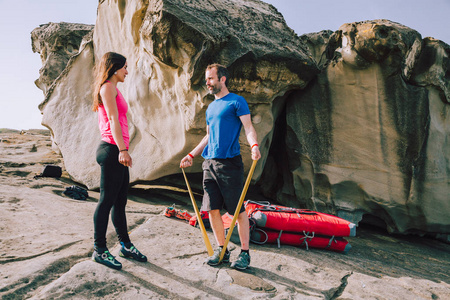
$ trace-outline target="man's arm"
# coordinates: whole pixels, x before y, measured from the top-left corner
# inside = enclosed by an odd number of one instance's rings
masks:
[[[257,136],[256,131],[253,126],[251,120],[251,116],[252,115],[248,114],[246,115],[240,116],[240,119],[243,125],[248,142],[251,147],[252,159],[253,160],[258,160],[262,157],[261,156],[258,143],[257,142]]]
[[[180,168],[184,168],[192,166],[193,162],[193,158],[201,154],[208,143],[209,135],[209,126],[207,126],[207,133],[200,142],[189,154],[184,157],[183,158],[180,163]]]

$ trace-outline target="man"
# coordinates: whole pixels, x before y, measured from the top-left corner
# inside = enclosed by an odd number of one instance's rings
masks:
[[[220,209],[225,208],[229,214],[234,215],[242,191],[244,180],[244,173],[242,159],[240,154],[239,135],[243,125],[248,142],[251,146],[252,160],[258,160],[261,156],[257,142],[257,135],[251,121],[250,111],[247,103],[244,98],[228,91],[227,86],[230,72],[223,66],[216,63],[208,66],[205,73],[206,85],[210,93],[214,95],[215,99],[208,107],[206,114],[207,131],[206,135],[192,151],[181,160],[180,167],[185,168],[192,165],[194,157],[201,154],[205,159],[203,163],[203,184],[204,192],[202,210],[209,212],[209,217],[212,229],[219,247],[215,250],[213,255],[207,259],[206,263],[213,266],[220,264],[219,257],[225,242],[224,226],[221,218]],[[241,244],[241,252],[236,261],[232,262],[231,267],[242,270],[247,268],[250,264],[249,243],[249,221],[243,205],[237,218],[238,224],[238,231]],[[227,248],[222,261],[229,262],[230,254]]]

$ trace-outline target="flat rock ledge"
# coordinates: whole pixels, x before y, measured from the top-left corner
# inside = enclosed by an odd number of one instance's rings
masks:
[[[187,190],[178,188],[157,186],[130,189],[127,214],[131,237],[136,246],[150,258],[146,264],[117,257],[124,265],[120,272],[90,261],[93,241],[92,216],[99,193],[90,190],[87,201],[73,200],[63,195],[64,188],[73,184],[65,169],[60,179],[47,178],[33,179],[34,175],[42,170],[43,165],[51,163],[63,166],[62,158],[51,150],[50,136],[40,133],[0,133],[0,190],[0,209],[2,213],[0,220],[0,298],[5,299],[268,299],[450,299],[450,245],[424,237],[391,235],[373,228],[358,228],[356,237],[348,238],[353,248],[347,255],[322,250],[270,245],[251,245],[251,268],[243,272],[232,270],[228,263],[214,268],[203,263],[207,256],[200,230],[178,219],[164,217],[164,208],[175,203],[177,208],[192,211]],[[109,249],[117,255],[119,248],[110,223],[108,235]],[[232,261],[238,254],[240,246],[231,243]],[[213,242],[213,234],[209,232],[209,238]]]

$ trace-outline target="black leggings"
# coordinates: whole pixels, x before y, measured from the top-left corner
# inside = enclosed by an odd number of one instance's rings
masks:
[[[106,142],[102,141],[99,146],[96,153],[96,158],[98,163],[101,167],[100,196],[99,201],[94,214],[94,240],[95,246],[101,248],[106,246],[106,235],[110,210],[111,212],[111,218],[120,242],[126,243],[130,241],[127,229],[127,224],[125,210],[129,181],[129,168],[119,163],[118,158],[119,154],[119,150],[116,145],[110,144]]]

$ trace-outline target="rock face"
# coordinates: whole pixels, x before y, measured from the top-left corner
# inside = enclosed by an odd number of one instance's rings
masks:
[[[179,160],[205,136],[205,111],[212,98],[208,97],[204,82],[204,72],[207,65],[214,62],[220,62],[228,67],[232,75],[229,86],[231,90],[245,97],[251,109],[253,121],[260,138],[262,147],[266,150],[270,144],[274,116],[272,112],[273,100],[284,95],[289,89],[305,87],[308,81],[318,72],[318,68],[292,30],[287,27],[282,16],[271,6],[259,1],[213,1],[165,1],[128,1],[122,6],[112,3],[103,2],[99,7],[94,39],[96,59],[109,50],[122,53],[127,57],[130,74],[122,89],[130,105],[130,119],[135,128],[131,151],[135,160],[132,175],[134,180],[151,180],[167,175],[179,172]],[[242,137],[241,142],[244,154],[250,152],[246,139]],[[193,171],[200,171],[201,159],[197,159]],[[250,165],[250,155],[245,155],[246,166]],[[110,20],[118,20],[113,25]]]
[[[93,56],[97,61],[106,51],[115,51],[127,56],[129,74],[125,83],[119,87],[129,103],[130,143],[130,152],[133,158],[132,181],[148,181],[179,172],[179,160],[197,144],[205,134],[204,112],[211,100],[203,83],[205,66],[210,63],[219,62],[229,67],[233,77],[230,82],[230,89],[246,97],[252,112],[253,121],[260,138],[262,149],[269,149],[274,117],[272,112],[274,99],[281,98],[290,89],[303,88],[319,71],[315,63],[293,31],[287,27],[283,18],[271,5],[258,1],[246,1],[239,4],[234,1],[216,1],[213,6],[208,2],[167,1],[137,1],[117,2],[104,1],[99,4],[97,21],[92,41],[84,42],[83,48],[77,56],[72,58],[65,70],[65,76],[60,76],[53,84],[54,88],[41,106],[44,125],[51,129],[53,138],[65,159],[66,168],[73,178],[91,188],[99,187],[99,171],[95,159],[95,149],[99,139],[95,113],[90,112],[91,100],[90,93],[92,78]],[[242,137],[243,153],[250,153],[245,137]],[[201,171],[201,162],[199,158],[192,171]],[[250,155],[244,155],[245,164],[250,166]],[[263,163],[260,163],[256,173],[261,173]],[[71,107],[71,113],[63,112]]]
[[[264,172],[265,179],[260,182],[266,194],[286,204],[297,205],[335,214],[358,223],[362,219],[383,224],[392,232],[450,232],[449,171],[450,152],[449,143],[449,95],[448,90],[449,46],[441,42],[427,38],[422,40],[420,34],[402,25],[384,20],[357,23],[345,24],[335,33],[327,32],[302,37],[316,54],[316,60],[320,57],[323,70],[303,91],[295,91],[288,97],[285,111],[276,131],[278,142],[273,144]],[[278,177],[271,186],[269,178]],[[328,46],[324,50],[323,39]]]
[[[100,135],[95,114],[90,114],[92,97],[91,87],[93,80],[94,56],[92,40],[93,25],[65,24],[54,24],[50,23],[35,29],[32,33],[33,50],[40,51],[43,62],[43,67],[40,72],[41,76],[35,83],[44,91],[45,99],[39,106],[43,115],[42,124],[51,130],[53,148],[62,154],[65,158],[65,165],[73,179],[88,186],[93,186],[97,184],[100,172],[95,164],[95,148],[93,144],[93,136],[99,139]],[[75,54],[67,60],[63,54],[70,46],[70,42],[77,45],[72,49],[78,49]],[[54,28],[62,28],[62,37],[58,37],[58,31]],[[51,49],[57,49],[56,53],[52,53]],[[60,46],[52,47],[55,42]],[[70,41],[67,45],[61,41]],[[50,78],[44,74],[53,74]],[[64,66],[64,68],[58,68],[53,66]]]
[[[448,186],[450,170],[449,161],[449,45],[429,38],[422,39],[419,33],[400,24],[384,20],[345,24],[336,32],[327,31],[298,37],[286,25],[281,15],[270,5],[256,0],[228,1],[143,1],[103,1],[99,2],[97,22],[92,36],[87,35],[58,78],[52,82],[40,107],[43,113],[43,124],[51,129],[53,141],[63,155],[66,169],[73,179],[91,188],[99,187],[99,169],[95,161],[95,152],[99,137],[96,114],[90,111],[93,64],[107,51],[115,51],[127,56],[129,73],[126,82],[119,87],[129,104],[130,152],[133,158],[132,182],[149,181],[179,172],[179,160],[201,140],[205,133],[204,114],[207,106],[213,99],[208,95],[203,82],[204,70],[207,64],[219,61],[231,70],[230,90],[244,96],[249,104],[263,154],[253,178],[265,195],[284,204],[333,213],[357,223],[362,220],[384,224],[391,232],[450,233]],[[249,147],[243,135],[241,145],[245,166],[250,167]],[[33,44],[46,43],[46,35],[33,35]],[[201,159],[197,159],[190,172],[200,172]]]
[[[39,52],[43,66],[39,71],[40,75],[39,79],[34,82],[45,94],[48,92],[50,86],[66,67],[71,57],[79,52],[79,48],[83,37],[92,31],[94,27],[93,25],[78,24],[63,23],[51,23],[45,24],[33,30],[31,34],[32,42],[32,48],[33,52]]]

